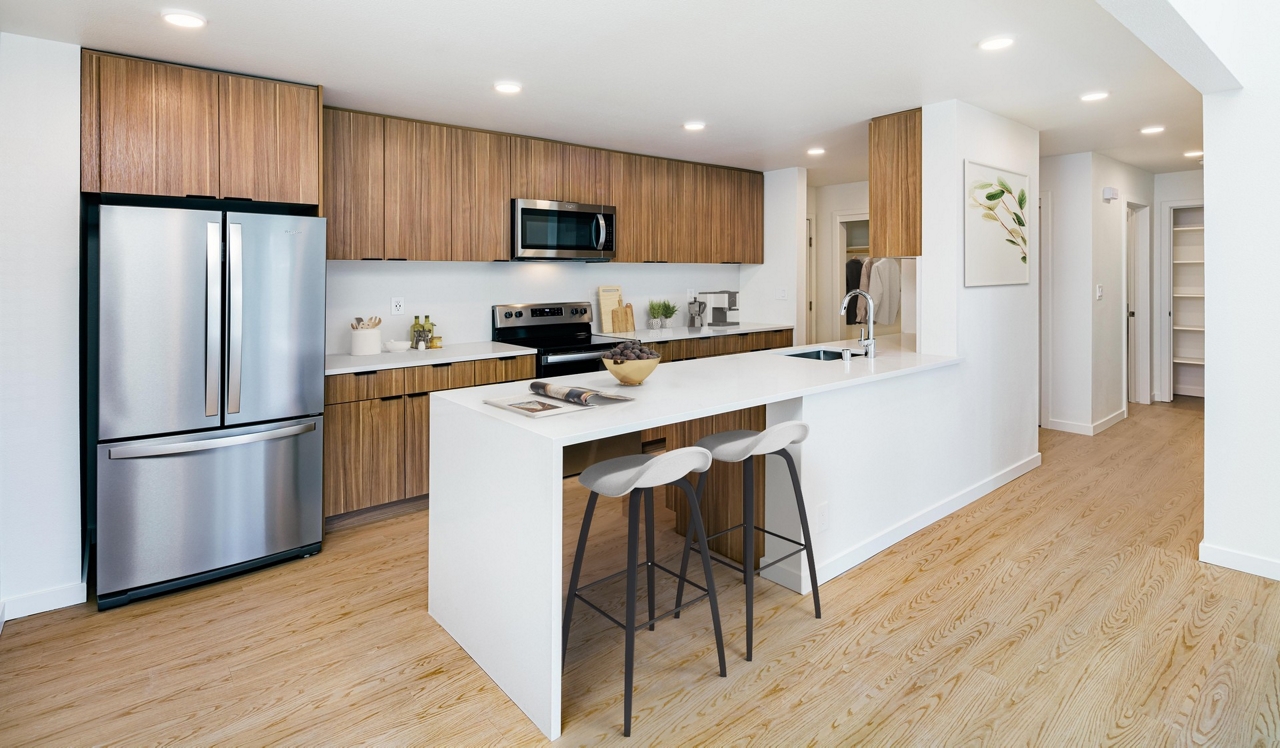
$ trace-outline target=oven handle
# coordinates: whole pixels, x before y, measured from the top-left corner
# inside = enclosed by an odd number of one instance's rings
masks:
[[[589,352],[566,354],[559,354],[545,355],[541,357],[541,362],[545,365],[589,360],[596,359],[601,359],[605,357],[606,351],[595,351]]]

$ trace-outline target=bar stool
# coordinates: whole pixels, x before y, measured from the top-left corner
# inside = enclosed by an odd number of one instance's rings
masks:
[[[726,664],[711,563],[695,490],[685,477],[690,472],[705,473],[713,460],[707,449],[690,447],[661,454],[624,456],[596,463],[582,472],[578,480],[591,491],[583,519],[571,574],[563,621],[562,669],[567,652],[574,602],[578,599],[625,631],[625,659],[624,736],[630,736],[634,661],[634,640],[637,629],[646,626],[652,631],[656,622],[706,598],[709,602],[719,659],[720,677],[726,677]],[[706,588],[686,579],[688,551],[680,575],[655,562],[654,519],[654,487],[669,484],[683,488],[700,545]],[[599,495],[622,496],[630,496],[626,569],[580,587],[579,580],[591,522]],[[661,615],[657,615],[654,595],[655,569],[679,577],[681,593],[685,583],[703,591],[701,595]],[[583,591],[615,579],[624,574],[626,578],[626,604],[625,621],[618,620],[581,595]],[[637,569],[643,565],[647,572],[649,620],[636,624]],[[641,501],[645,506],[646,561],[638,563],[638,540]]]
[[[777,424],[761,432],[750,430],[735,430],[718,433],[699,440],[695,446],[709,450],[714,460],[731,463],[742,462],[743,469],[742,523],[711,535],[710,539],[741,529],[743,533],[743,564],[739,566],[718,557],[712,559],[743,574],[746,597],[746,660],[751,662],[753,647],[753,609],[754,577],[762,571],[801,552],[806,552],[816,618],[821,619],[820,601],[810,532],[800,482],[794,460],[786,446],[804,441],[810,428],[802,421],[789,421]],[[780,456],[788,465],[799,517],[803,542],[792,539],[754,525],[755,503],[753,456],[771,454]],[[755,548],[754,532],[747,529],[748,521],[753,529],[798,546],[798,548],[753,571]],[[680,577],[682,581],[677,590],[676,607],[679,611],[683,593],[683,578],[694,539],[690,530],[686,537]],[[705,472],[699,477],[698,498],[702,499],[706,478]],[[705,554],[705,541],[701,540],[702,530],[699,524],[699,548]]]

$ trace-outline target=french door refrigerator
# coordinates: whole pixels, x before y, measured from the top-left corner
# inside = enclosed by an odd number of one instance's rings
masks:
[[[216,211],[106,205],[100,208],[97,250],[96,356],[96,483],[93,510],[99,610],[318,550],[322,539],[322,435],[325,292],[325,221],[321,218]]]

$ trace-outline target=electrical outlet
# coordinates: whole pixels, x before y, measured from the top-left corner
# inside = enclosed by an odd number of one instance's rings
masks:
[[[1103,287],[1100,283],[1096,287],[1096,299],[1100,301],[1103,297]]]
[[[776,297],[779,300],[785,300],[788,298],[787,291],[786,287],[778,287]]]
[[[404,315],[404,297],[392,297],[391,302],[391,315]]]
[[[814,531],[819,532],[826,531],[829,527],[829,502],[824,502],[815,507],[814,515]]]

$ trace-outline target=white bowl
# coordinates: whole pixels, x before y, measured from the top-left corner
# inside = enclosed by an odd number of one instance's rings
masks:
[[[409,341],[395,340],[389,340],[384,343],[384,345],[388,352],[398,353],[407,351],[409,349],[410,345]]]

